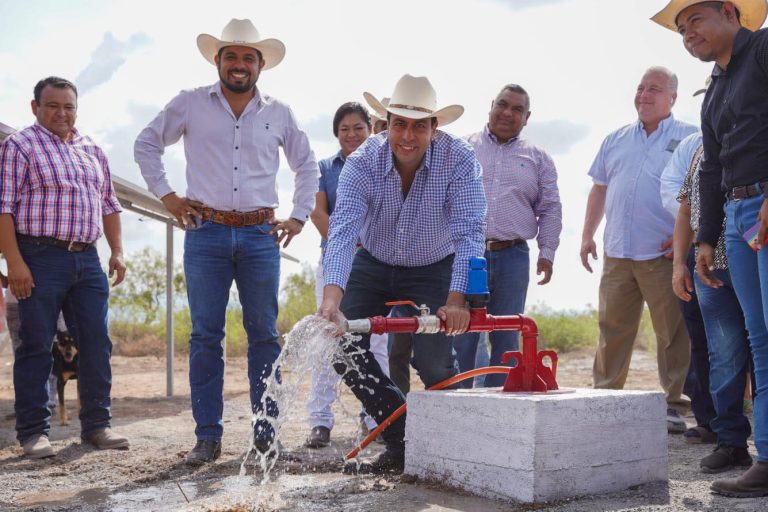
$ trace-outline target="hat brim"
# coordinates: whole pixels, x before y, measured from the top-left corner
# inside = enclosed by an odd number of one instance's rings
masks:
[[[363,95],[369,105],[376,113],[384,119],[386,119],[388,113],[412,119],[422,119],[436,117],[438,122],[438,126],[444,126],[457,120],[464,113],[464,108],[459,105],[451,105],[430,113],[410,109],[386,107],[376,98],[370,93],[364,91]]]
[[[741,26],[753,31],[760,29],[764,23],[768,14],[768,2],[765,0],[750,1],[746,0],[730,0],[736,7],[739,11]],[[677,33],[678,31],[676,20],[680,13],[687,8],[697,4],[705,2],[709,0],[671,0],[665,7],[650,19],[660,25]]]
[[[285,45],[280,41],[276,39],[265,39],[254,43],[223,41],[209,34],[200,34],[197,38],[197,45],[200,52],[207,61],[215,65],[215,57],[221,48],[229,46],[242,46],[252,48],[260,51],[265,64],[262,70],[270,69],[278,65],[283,59],[285,55]]]

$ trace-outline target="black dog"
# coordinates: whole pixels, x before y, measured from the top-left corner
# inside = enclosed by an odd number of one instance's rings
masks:
[[[64,398],[64,387],[69,380],[77,379],[78,375],[78,366],[79,358],[78,351],[75,340],[68,332],[59,330],[56,335],[56,339],[52,346],[53,364],[53,374],[57,379],[57,386],[61,425],[68,425],[67,413]],[[78,412],[80,408],[80,398],[77,392]]]

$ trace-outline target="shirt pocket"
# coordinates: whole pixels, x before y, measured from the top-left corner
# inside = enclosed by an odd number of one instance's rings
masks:
[[[274,173],[279,168],[279,147],[283,145],[284,137],[284,124],[275,121],[263,120],[257,120],[251,126],[251,144],[249,158],[253,164],[252,167],[254,174],[261,175],[266,175]]]
[[[77,173],[77,182],[85,185],[94,192],[101,193],[104,182],[104,172],[101,163],[97,157],[86,151],[74,148],[69,151]]]
[[[538,181],[537,170],[535,164],[532,160],[525,158],[509,158],[504,160],[502,164],[497,166],[497,170],[495,174],[495,180],[497,180],[493,185],[497,186],[496,197],[501,199],[506,198],[521,197],[533,202],[536,198],[538,194]]]
[[[71,169],[68,154],[57,149],[43,152],[37,153],[30,167],[29,182],[29,186],[31,190],[49,189],[58,190],[67,187],[67,184],[72,182]]]

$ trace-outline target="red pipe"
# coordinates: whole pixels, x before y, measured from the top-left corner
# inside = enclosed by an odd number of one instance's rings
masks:
[[[509,373],[511,367],[495,366],[478,368],[466,372],[460,373],[428,388],[428,390],[439,390],[461,381],[477,376],[489,374],[494,374]],[[356,457],[362,449],[366,447],[384,430],[407,411],[405,402],[364,438],[361,443],[346,455],[345,459],[350,459]]]
[[[494,316],[487,314],[487,308],[470,308],[470,321],[467,332],[487,332],[499,330],[510,330],[519,331],[524,335],[536,337],[538,333],[537,326],[531,318],[521,315]],[[370,323],[370,333],[374,334],[397,333],[410,333],[419,332],[423,320],[430,317],[413,316],[409,317],[392,317],[376,316],[368,319]],[[445,325],[443,321],[439,319],[439,331],[445,331]]]

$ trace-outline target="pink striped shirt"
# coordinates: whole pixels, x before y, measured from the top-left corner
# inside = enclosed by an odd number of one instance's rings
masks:
[[[557,172],[551,157],[539,148],[519,137],[500,145],[486,125],[484,131],[467,136],[466,140],[473,146],[483,169],[483,182],[488,205],[486,239],[500,240],[529,239],[537,238],[540,259],[546,259],[553,262],[562,228],[562,211],[557,182]]]
[[[107,159],[103,152],[89,137],[80,135],[74,128],[70,141],[65,142],[36,122],[31,126],[13,134],[0,146],[0,212],[14,215],[17,233],[33,236],[45,236],[67,241],[93,243],[102,235],[102,217],[121,211],[112,183]]]

